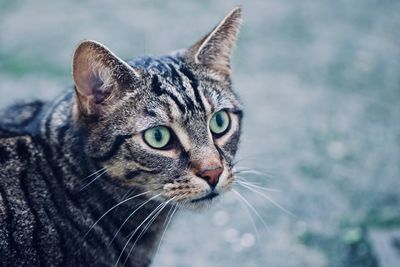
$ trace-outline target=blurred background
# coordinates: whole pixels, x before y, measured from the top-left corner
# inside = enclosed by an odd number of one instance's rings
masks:
[[[101,41],[122,58],[127,59],[143,54],[161,54],[191,45],[214,27],[234,5],[243,5],[244,22],[233,60],[233,80],[235,89],[241,97],[245,108],[243,133],[238,162],[241,177],[257,186],[236,185],[241,197],[231,192],[209,210],[202,213],[182,212],[172,224],[152,266],[271,266],[275,267],[286,266],[400,266],[400,1],[378,0],[329,0],[201,1],[127,1],[83,0],[57,1],[0,0],[0,108],[20,99],[51,99],[72,83],[70,66],[73,50],[79,41],[85,38]],[[258,186],[272,188],[278,191],[268,191]]]

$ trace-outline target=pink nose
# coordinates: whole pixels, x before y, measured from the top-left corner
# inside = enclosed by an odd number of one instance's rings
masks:
[[[202,178],[209,184],[211,188],[215,188],[219,180],[219,178],[221,174],[223,171],[223,167],[219,167],[212,169],[208,169],[204,170],[197,174],[198,176]]]

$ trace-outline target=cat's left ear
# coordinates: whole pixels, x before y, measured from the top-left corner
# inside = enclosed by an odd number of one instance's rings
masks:
[[[112,107],[116,100],[124,94],[124,89],[135,81],[140,75],[138,71],[134,69],[115,55],[107,48],[103,45],[95,41],[87,40],[80,43],[76,49],[74,54],[72,67],[73,71],[73,76],[75,84],[77,115],[87,117],[98,117],[106,114]]]
[[[241,7],[236,7],[226,15],[226,16],[213,30],[194,45],[188,50],[190,57],[198,64],[202,64],[225,77],[229,77],[231,70],[230,64],[232,52],[235,45],[241,23]]]

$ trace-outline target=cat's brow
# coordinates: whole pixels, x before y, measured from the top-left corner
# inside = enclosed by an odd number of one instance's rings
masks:
[[[134,125],[135,131],[136,132],[140,132],[153,127],[162,125],[163,126],[169,126],[170,122],[171,123],[169,119],[168,118],[157,116],[159,117],[151,117],[145,116],[147,117],[142,117],[137,119],[135,122],[135,127]]]

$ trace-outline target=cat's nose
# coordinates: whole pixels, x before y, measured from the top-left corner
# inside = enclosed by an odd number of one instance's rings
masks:
[[[221,174],[223,171],[223,167],[218,167],[214,168],[206,169],[198,173],[197,174],[197,175],[205,180],[210,186],[213,190],[215,188],[219,180],[219,178]]]

